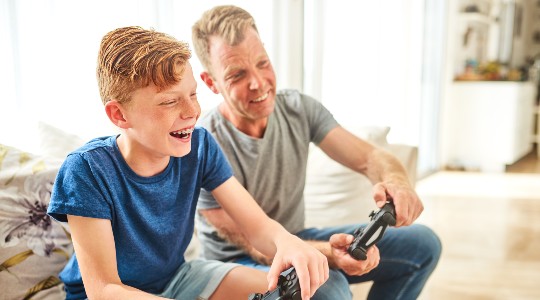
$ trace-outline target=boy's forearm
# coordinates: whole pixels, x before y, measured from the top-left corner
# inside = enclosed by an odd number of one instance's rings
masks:
[[[138,299],[153,300],[168,299],[170,298],[165,298],[154,295],[140,290],[133,287],[122,284],[106,284],[102,290],[101,294],[94,298],[103,299]],[[93,298],[92,296],[88,298]]]

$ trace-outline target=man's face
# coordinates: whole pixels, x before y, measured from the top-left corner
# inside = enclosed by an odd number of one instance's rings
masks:
[[[173,156],[180,157],[189,153],[191,149],[191,133],[200,114],[200,108],[196,94],[197,85],[192,72],[191,65],[187,62],[181,82],[160,91],[154,84],[137,90],[133,93],[132,98],[125,108],[126,118],[130,125],[126,132],[133,144],[142,155],[153,156],[157,158]]]
[[[221,93],[224,98],[226,107],[235,119],[251,122],[262,119],[266,119],[272,112],[274,108],[276,85],[275,74],[269,58],[257,32],[250,27],[245,33],[245,40],[236,46],[227,45],[220,37],[212,37],[210,41],[210,55],[212,82],[210,88],[215,92]]]

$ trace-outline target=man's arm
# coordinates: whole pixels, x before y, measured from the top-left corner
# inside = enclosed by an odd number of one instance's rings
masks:
[[[355,171],[366,175],[374,185],[373,191],[374,197],[378,207],[382,207],[385,203],[387,194],[393,198],[396,210],[396,227],[411,225],[419,216],[423,210],[423,205],[410,183],[405,169],[397,158],[382,148],[373,145],[357,137],[343,128],[338,126],[330,131],[321,142],[319,146],[328,156],[345,166]]]
[[[379,258],[378,249],[374,246],[369,249],[376,248],[367,252],[367,259],[364,261],[359,261],[354,259],[348,255],[347,248],[353,239],[353,235],[337,234],[332,237],[331,242],[319,241],[304,241],[319,250],[323,255],[327,257],[329,267],[343,269],[348,275],[361,275],[367,273],[378,265]],[[269,257],[256,250],[250,243],[240,229],[223,208],[219,208],[211,209],[200,210],[200,212],[206,219],[211,224],[215,227],[218,232],[219,236],[225,239],[231,243],[244,250],[251,258],[264,265],[272,265],[272,257]]]
[[[241,230],[223,208],[213,208],[211,209],[202,209],[198,211],[211,225],[215,227],[220,237],[235,245],[246,252],[248,255],[256,261],[264,265],[271,265],[272,261],[272,257],[265,256],[251,245]]]
[[[114,239],[111,224],[109,220],[68,215],[68,221],[70,228],[74,247],[88,299],[164,299],[126,285],[122,283],[118,274]]]

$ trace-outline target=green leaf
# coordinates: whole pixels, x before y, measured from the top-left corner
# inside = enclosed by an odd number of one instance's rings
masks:
[[[67,238],[71,241],[72,241],[71,235],[69,231],[68,232],[64,226],[62,226],[62,228],[64,232],[65,233]]]
[[[9,269],[9,268],[18,264],[22,262],[32,255],[34,254],[32,250],[29,250],[22,252],[15,255],[10,258],[9,258],[0,265],[0,272],[5,271],[12,274]]]
[[[32,173],[35,174],[46,169],[45,161],[41,160],[34,164],[32,168]]]
[[[21,167],[25,165],[30,159],[31,161],[31,157],[28,153],[24,152],[21,152],[19,158],[19,163],[21,166]]]
[[[3,162],[9,151],[9,148],[3,145],[0,145],[0,170]]]
[[[70,256],[67,252],[62,249],[58,248],[56,248],[52,250],[52,252],[62,255],[66,257],[66,260],[69,260]]]
[[[49,277],[43,280],[27,291],[27,292],[23,300],[27,300],[31,299],[34,295],[41,291],[48,289],[49,289],[62,283],[58,278],[53,276],[49,276]]]

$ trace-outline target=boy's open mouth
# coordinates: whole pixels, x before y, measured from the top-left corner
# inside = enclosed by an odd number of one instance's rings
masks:
[[[194,129],[192,128],[188,128],[190,129],[185,129],[178,131],[170,132],[170,135],[175,138],[184,139],[189,139]]]

